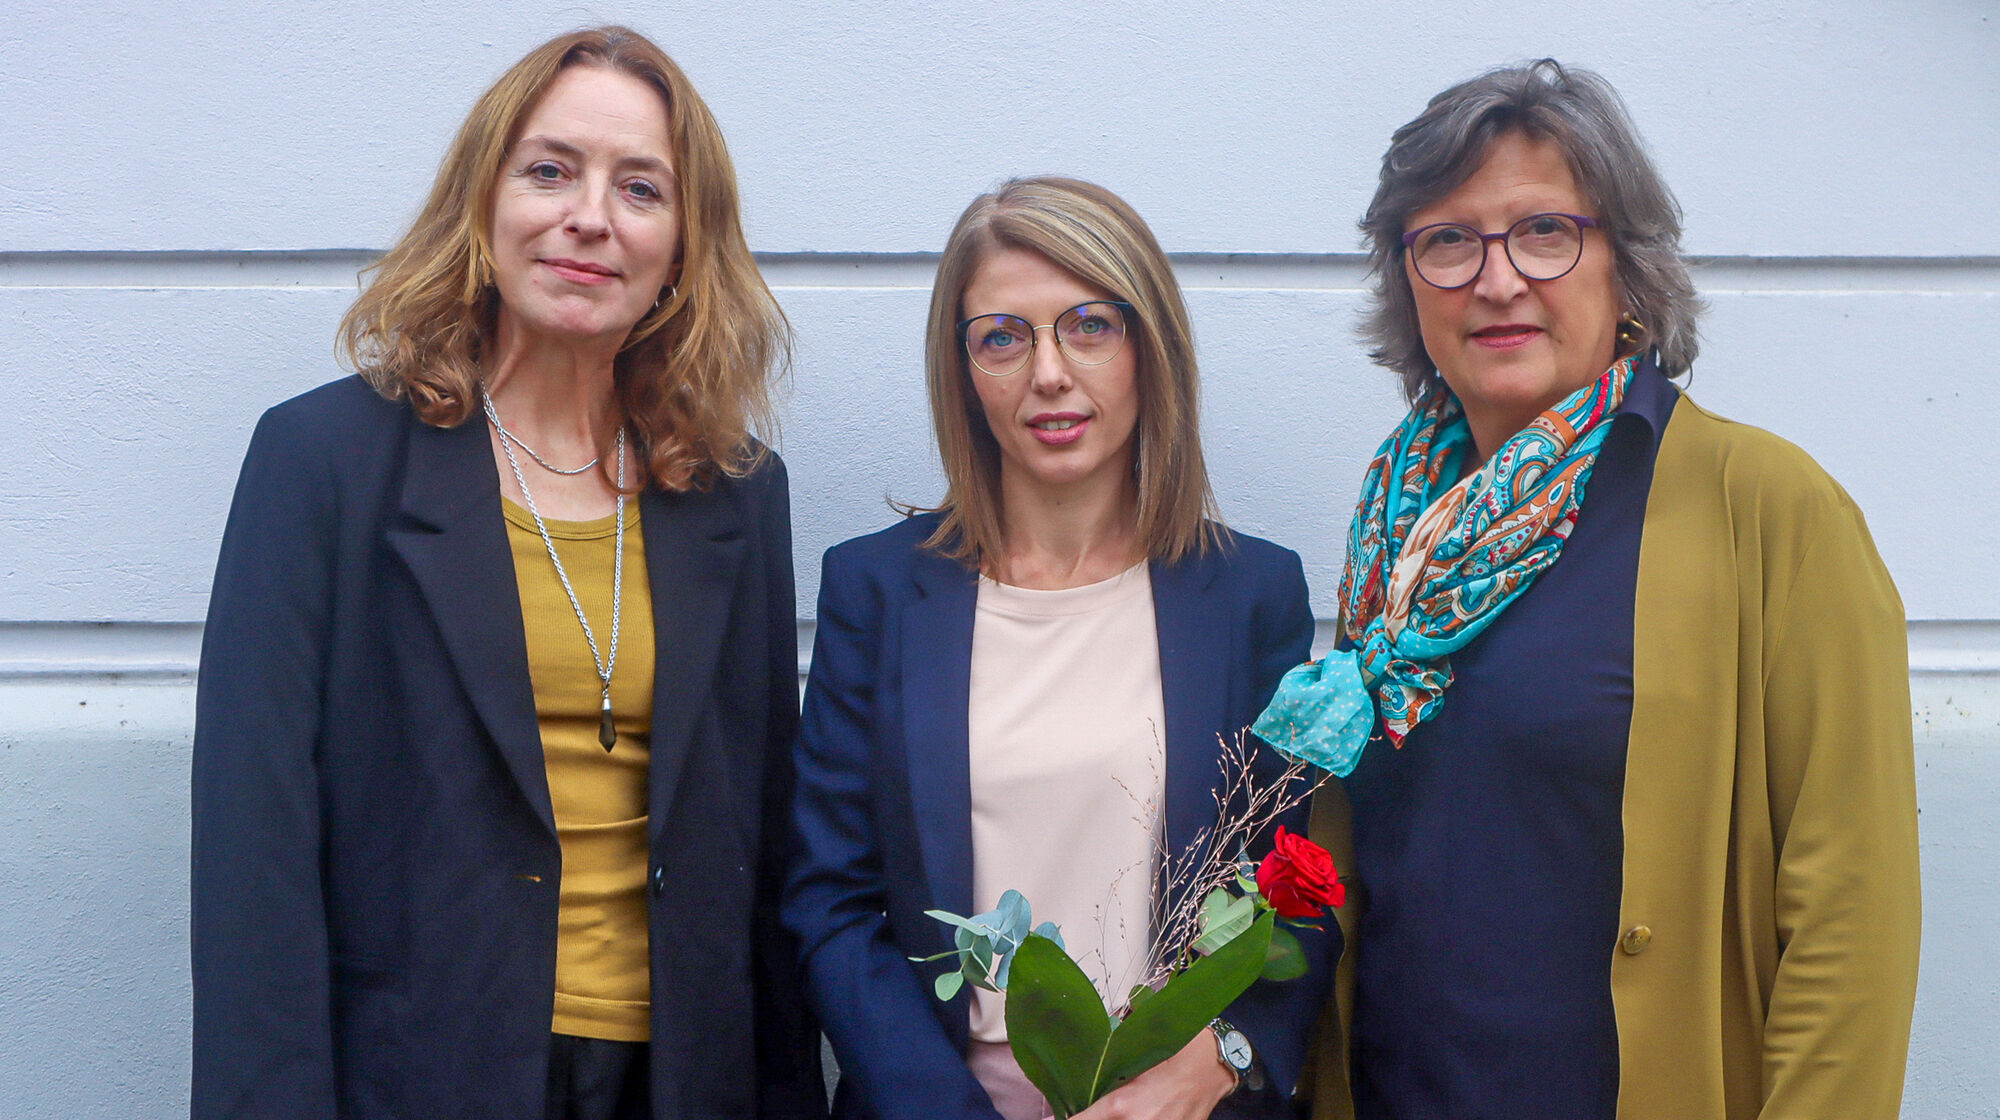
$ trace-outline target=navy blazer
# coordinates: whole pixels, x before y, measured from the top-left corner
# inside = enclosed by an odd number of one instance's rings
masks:
[[[252,437],[222,545],[199,673],[193,775],[193,1117],[542,1119],[552,1016],[560,859],[495,464],[483,423],[438,430],[349,377],[270,410]],[[785,473],[775,457],[751,475],[687,494],[648,490],[639,497],[656,648],[649,796],[652,1095],[656,1117],[823,1117],[816,1034],[796,992],[795,945],[776,920],[796,712],[795,622]]]
[[[842,1068],[833,1110],[839,1118],[996,1119],[998,1114],[963,1060],[969,1033],[969,994],[938,1002],[929,983],[949,962],[917,967],[907,960],[950,950],[949,931],[925,909],[970,913],[973,906],[967,710],[977,577],[968,567],[919,547],[938,525],[937,515],[923,515],[830,549],[824,560],[816,640],[799,741],[794,866],[786,893],[784,920],[800,938],[808,992]],[[1219,734],[1232,735],[1255,719],[1286,669],[1308,658],[1313,625],[1299,557],[1261,539],[1231,534],[1223,547],[1180,564],[1151,566],[1166,724],[1166,834],[1176,853],[1213,820]],[[1327,936],[1307,935],[1308,978],[1285,984],[1260,983],[1230,1010],[1284,1090],[1294,1083],[1338,953],[1338,929],[1329,922]],[[1304,807],[1286,824],[1304,832]]]

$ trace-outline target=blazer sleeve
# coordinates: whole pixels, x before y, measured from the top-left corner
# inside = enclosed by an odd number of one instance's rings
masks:
[[[883,796],[873,766],[878,721],[896,717],[877,704],[878,658],[883,656],[886,605],[878,583],[840,547],[824,557],[815,644],[797,749],[798,787],[794,814],[796,857],[784,908],[785,922],[799,936],[808,992],[841,1065],[842,1095],[855,1094],[878,1120],[999,1120],[999,1114],[937,1019],[931,994],[892,937],[885,912],[888,907],[876,799]]]
[[[795,784],[792,748],[799,721],[796,645],[796,598],[792,558],[788,478],[782,462],[774,452],[746,483],[762,550],[768,709],[763,757],[761,842],[753,920],[759,1111],[764,1120],[806,1120],[826,1116],[825,1089],[820,1060],[819,1031],[806,1005],[800,979],[797,939],[783,925],[779,911],[789,853],[788,840]]]
[[[1838,1116],[1892,1120],[1899,1112],[1916,987],[1920,928],[1919,861],[1910,697],[1903,607],[1857,509],[1845,501],[1811,532],[1774,624],[1766,667],[1764,711],[1774,845],[1778,962],[1762,1038],[1766,1118]]]
[[[1231,1006],[1225,1017],[1245,1034],[1278,1095],[1291,1095],[1298,1081],[1313,1030],[1327,998],[1343,944],[1339,925],[1328,917],[1318,930],[1294,929],[1309,966],[1305,975],[1291,981],[1258,981]],[[1285,671],[1309,659],[1315,623],[1298,554],[1285,549],[1274,573],[1260,585],[1249,615],[1247,650],[1251,685],[1247,724],[1268,703]],[[1308,832],[1309,803],[1304,800],[1277,822],[1300,836]],[[1275,777],[1284,762],[1267,746],[1257,752],[1268,776]]]
[[[191,945],[193,996],[192,1114],[196,1119],[268,1117],[292,1120],[335,1116],[327,934],[320,869],[321,823],[316,760],[334,581],[336,506],[327,458],[304,427],[276,410],[262,418],[251,441],[224,534],[204,635],[197,692],[192,781]]]

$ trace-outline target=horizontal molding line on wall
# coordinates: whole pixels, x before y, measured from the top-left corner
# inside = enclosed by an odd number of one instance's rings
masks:
[[[160,682],[188,682],[195,676],[202,633],[201,623],[75,622],[0,622],[0,682],[76,679],[113,679]],[[2000,620],[1913,620],[1908,624],[1911,670],[1915,676],[2000,676]],[[815,624],[808,619],[797,622],[798,670],[803,677],[809,663]],[[1314,649],[1330,649],[1336,632],[1333,620],[1319,620]]]
[[[359,274],[379,253],[369,249],[316,250],[0,252],[0,288],[167,290],[357,290]],[[1835,293],[1888,292],[2000,294],[2000,257],[1713,256],[1691,258],[1698,287],[1704,292]],[[1191,290],[1359,291],[1366,282],[1366,257],[1359,253],[1195,253],[1169,254],[1184,285]],[[936,253],[757,253],[768,282],[776,289],[928,290],[938,261]]]

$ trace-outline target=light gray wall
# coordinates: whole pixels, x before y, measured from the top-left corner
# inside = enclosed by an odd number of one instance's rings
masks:
[[[963,203],[1007,174],[1058,171],[1098,179],[1133,200],[1177,260],[1202,345],[1208,451],[1229,520],[1302,551],[1321,614],[1330,614],[1346,516],[1363,463],[1399,412],[1386,374],[1369,367],[1351,336],[1362,280],[1355,227],[1388,134],[1444,85],[1493,63],[1548,54],[1601,70],[1618,85],[1682,204],[1710,313],[1692,391],[1705,405],[1792,437],[1843,480],[1865,510],[1911,613],[1927,907],[1923,976],[1905,1115],[1930,1120],[2000,1113],[2000,983],[1987,963],[2000,804],[2000,469],[1990,344],[2000,323],[2000,5],[1988,0],[1635,2],[1597,7],[1528,0],[1474,19],[1462,3],[897,5],[871,1],[566,5],[360,0],[347,4],[76,5],[16,0],[0,24],[0,107],[9,158],[0,200],[0,1116],[166,1117],[186,1108],[185,811],[192,662],[220,525],[249,427],[264,407],[337,375],[330,335],[362,264],[410,218],[451,132],[483,85],[536,41],[576,25],[622,19],[655,36],[688,70],[722,121],[740,167],[752,242],[800,336],[782,445],[793,472],[802,622],[809,623],[821,549],[889,519],[884,497],[929,500],[939,492],[919,392],[920,335],[933,255]]]

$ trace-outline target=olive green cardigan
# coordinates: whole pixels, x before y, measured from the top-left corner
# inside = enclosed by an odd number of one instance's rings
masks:
[[[1663,1118],[1893,1120],[1899,1112],[1917,973],[1920,913],[1917,831],[1906,642],[1902,605],[1855,504],[1803,451],[1768,433],[1714,416],[1683,397],[1661,438],[1643,526],[1634,616],[1633,707],[1623,799],[1624,852],[1619,942],[1607,946],[1620,1056],[1619,1120]],[[1333,849],[1353,899],[1339,914],[1349,947],[1321,1033],[1312,1085],[1315,1120],[1351,1116],[1347,1063],[1356,934],[1369,869],[1354,866],[1345,795],[1330,782],[1315,802],[1314,835]]]

